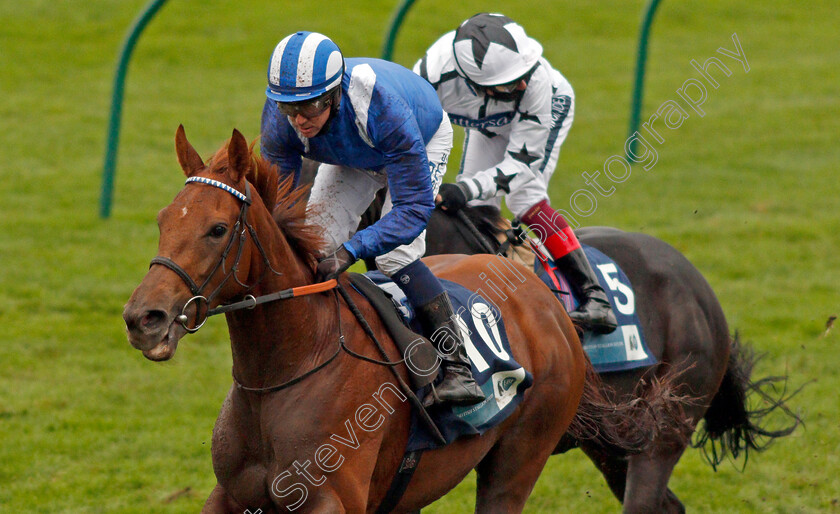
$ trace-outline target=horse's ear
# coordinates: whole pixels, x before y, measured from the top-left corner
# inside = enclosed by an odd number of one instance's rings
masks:
[[[232,179],[237,182],[245,175],[250,165],[250,150],[247,142],[244,136],[236,129],[234,129],[228,147],[228,158],[229,168],[232,175]]]
[[[182,123],[177,129],[175,139],[177,157],[180,164],[187,177],[194,175],[204,168],[204,163],[197,152],[187,139]]]

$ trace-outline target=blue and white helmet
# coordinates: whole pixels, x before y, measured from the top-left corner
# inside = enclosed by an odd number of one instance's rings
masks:
[[[453,44],[456,67],[460,75],[481,86],[493,86],[509,83],[525,75],[535,66],[541,57],[543,48],[537,41],[527,36],[524,29],[510,18],[500,14],[480,13],[463,22],[456,31]]]
[[[336,44],[326,36],[315,32],[301,31],[285,37],[274,49],[268,70],[268,86],[266,90],[267,98],[284,103],[305,101],[315,98],[340,85],[345,68],[342,53]]]

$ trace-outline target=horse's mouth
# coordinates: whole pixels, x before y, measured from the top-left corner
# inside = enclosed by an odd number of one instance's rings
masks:
[[[179,340],[186,332],[182,325],[173,320],[163,339],[155,346],[148,350],[143,350],[142,354],[148,359],[156,362],[169,360],[174,356]]]

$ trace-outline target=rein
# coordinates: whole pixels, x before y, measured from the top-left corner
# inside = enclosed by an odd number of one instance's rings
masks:
[[[337,286],[337,279],[332,279],[327,281],[309,285],[290,288],[257,297],[247,294],[244,300],[230,304],[222,305],[208,311],[207,317],[243,309],[252,309],[258,305],[278,300],[284,300],[327,291],[333,289]]]
[[[338,347],[333,355],[323,362],[306,372],[278,385],[261,388],[255,388],[244,386],[232,372],[234,382],[237,388],[241,390],[258,394],[267,394],[282,390],[298,383],[319,371],[333,361],[340,354],[342,350],[347,350],[343,333],[340,314],[339,311],[338,321],[339,343]],[[309,291],[300,295],[325,291],[339,287],[336,279],[330,279],[332,280],[310,286],[304,286],[300,288],[294,288],[281,291],[279,293],[283,293],[297,289],[312,288]],[[274,299],[285,299],[295,297],[293,294],[289,296],[279,297]],[[337,312],[340,308],[337,295],[335,295]],[[327,284],[332,284],[328,287],[323,286]],[[265,295],[268,296],[275,296],[278,292],[273,295]],[[241,308],[254,308],[246,306]]]
[[[268,299],[260,303],[281,299],[285,299],[330,290],[334,290],[335,303],[338,314],[338,347],[332,355],[320,364],[304,373],[278,385],[261,388],[255,388],[244,386],[234,375],[233,380],[238,389],[258,394],[266,394],[276,392],[296,384],[330,364],[343,351],[355,358],[375,364],[389,366],[404,390],[411,391],[400,375],[395,370],[394,366],[404,363],[405,358],[396,361],[378,360],[360,354],[347,347],[342,327],[338,294],[340,293],[368,337],[372,339],[380,353],[387,359],[387,354],[368,323],[347,292],[335,279],[313,285],[289,289],[259,298],[276,297]],[[276,295],[296,290],[302,291],[299,295],[292,294],[281,297]],[[247,302],[239,302],[225,307],[232,307]],[[239,306],[235,308],[254,308],[250,305]],[[229,308],[225,312],[237,309]]]
[[[519,220],[515,220],[510,229],[505,230],[505,241],[501,243],[497,251],[494,252],[487,240],[481,232],[463,210],[459,210],[456,215],[477,241],[482,250],[486,253],[507,257],[507,253],[510,248],[514,246],[522,246],[527,243],[532,251],[555,286],[555,288],[548,288],[556,294],[565,295],[571,297],[571,293],[563,290],[561,285],[555,275],[556,267],[551,267],[548,262],[548,258],[538,245],[529,239],[526,232],[522,229]]]
[[[489,241],[485,237],[478,229],[472,221],[463,210],[458,210],[456,213],[457,218],[463,223],[482,249],[484,253],[491,254],[496,253]]]

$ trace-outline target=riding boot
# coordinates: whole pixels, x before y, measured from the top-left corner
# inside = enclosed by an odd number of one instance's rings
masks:
[[[434,387],[434,402],[446,403],[454,405],[471,405],[483,401],[485,397],[482,391],[472,376],[470,362],[467,356],[465,347],[461,338],[461,333],[454,318],[453,309],[448,294],[444,292],[435,297],[427,304],[417,307],[418,318],[426,333],[432,335],[430,338],[434,343],[442,360],[444,375],[442,382]]]
[[[600,285],[594,272],[582,248],[578,248],[554,261],[569,281],[580,301],[579,307],[568,314],[572,321],[586,329],[599,333],[609,333],[615,330],[617,326],[617,321],[605,292]]]

